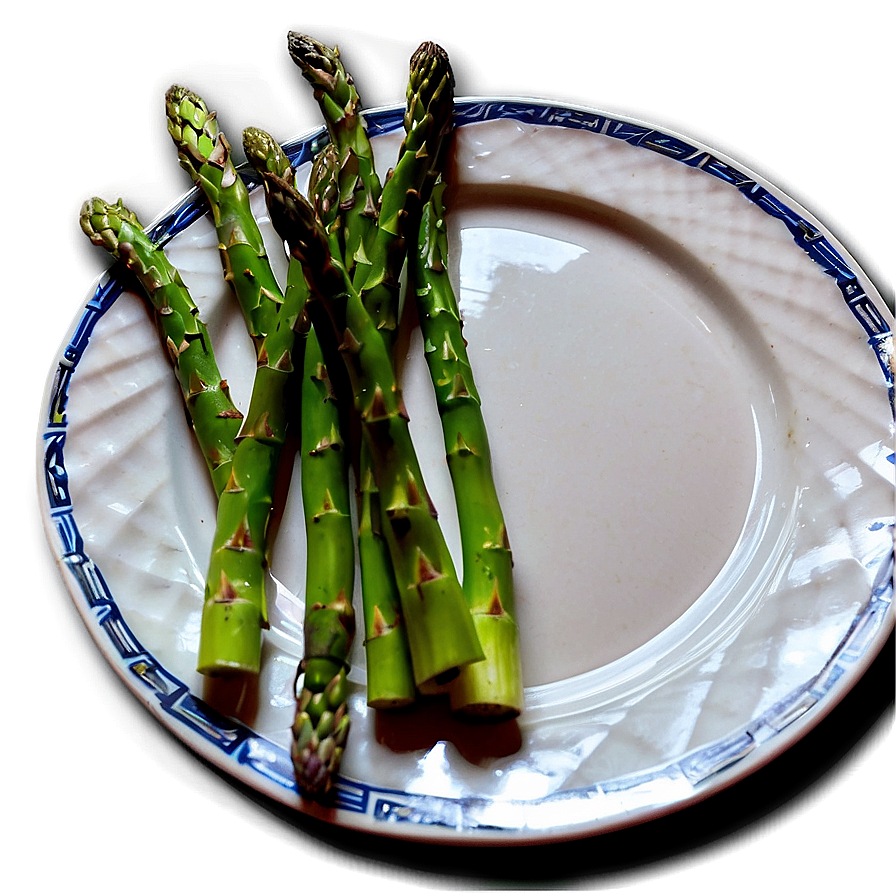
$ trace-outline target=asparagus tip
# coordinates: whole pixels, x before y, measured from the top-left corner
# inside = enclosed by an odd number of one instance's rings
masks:
[[[303,685],[292,730],[293,737],[291,752],[297,786],[303,795],[321,802],[328,797],[339,769],[350,726],[347,702],[348,687],[346,669],[343,664],[323,690],[312,691]],[[324,666],[330,662],[324,659]]]
[[[313,74],[330,76],[334,75],[340,66],[339,57],[339,51],[337,47],[329,47],[311,36],[295,31],[289,31],[287,38],[287,45],[289,54],[295,64],[301,68],[306,77],[311,78]]]

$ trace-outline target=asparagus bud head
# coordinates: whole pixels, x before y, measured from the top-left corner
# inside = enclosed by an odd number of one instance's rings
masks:
[[[324,227],[331,228],[338,224],[340,197],[338,177],[339,171],[339,161],[338,152],[334,144],[328,143],[314,156],[309,183],[309,194],[318,217]]]
[[[119,258],[121,247],[121,236],[123,225],[135,228],[142,228],[136,215],[119,200],[113,204],[95,196],[83,204],[80,214],[79,221],[81,228],[93,244],[105,249],[112,254]]]
[[[344,664],[333,676],[323,691],[313,691],[303,685],[293,726],[293,736],[291,752],[298,787],[305,796],[318,800],[324,799],[330,791],[343,754],[350,726],[347,704],[348,682]]]
[[[243,131],[242,140],[244,153],[254,169],[260,173],[267,172],[287,180],[293,174],[291,164],[281,145],[267,132],[257,127],[248,127]]]
[[[351,76],[345,69],[340,58],[338,47],[329,47],[310,36],[291,31],[287,37],[288,51],[293,61],[300,69],[305,78],[315,90],[315,96],[320,100],[327,96],[326,102],[331,103],[339,116],[351,116],[357,114],[358,108],[357,96]]]
[[[455,80],[448,54],[441,46],[432,42],[423,42],[413,54],[410,61],[406,108],[404,121],[405,129],[409,134],[427,113],[440,123],[450,118],[450,109],[453,105]]]
[[[168,132],[177,146],[180,163],[195,181],[203,164],[210,163],[222,169],[230,169],[229,179],[235,177],[230,160],[230,146],[219,128],[216,113],[209,110],[201,96],[182,86],[174,85],[166,92],[165,99]]]

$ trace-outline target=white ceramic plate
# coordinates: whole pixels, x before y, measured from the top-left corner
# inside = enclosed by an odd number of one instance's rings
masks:
[[[526,709],[518,722],[493,727],[464,725],[433,711],[378,720],[364,706],[364,650],[356,643],[351,676],[353,724],[333,810],[305,804],[295,792],[288,752],[295,668],[302,646],[303,525],[297,499],[287,503],[272,562],[270,617],[257,705],[245,695],[208,692],[193,667],[215,502],[183,417],[179,394],[142,302],[109,271],[79,311],[47,385],[39,453],[47,534],[71,594],[102,653],[152,713],[195,751],[264,795],[342,825],[406,838],[489,843],[569,839],[638,823],[700,800],[757,769],[812,727],[862,675],[893,627],[892,316],[872,283],[824,226],[775,187],[707,147],[641,123],[567,106],[517,99],[459,100],[450,226],[455,276],[513,546],[526,680]],[[213,229],[192,192],[155,226],[203,312],[237,403],[245,407],[255,360],[221,276]],[[404,373],[414,435],[450,546],[460,555],[438,423],[418,343],[412,334]],[[400,108],[368,113],[379,165],[388,167],[400,139]],[[275,260],[282,260],[258,190],[252,197]],[[305,167],[317,132],[288,147]]]

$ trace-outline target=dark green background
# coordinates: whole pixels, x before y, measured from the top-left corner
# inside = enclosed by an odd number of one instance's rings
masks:
[[[76,210],[87,194],[122,195],[149,221],[186,190],[183,177],[165,158],[159,116],[161,92],[170,80],[184,80],[206,96],[231,134],[254,122],[284,139],[317,123],[290,90],[284,75],[284,34],[293,26],[339,42],[368,106],[402,99],[406,59],[424,36],[443,41],[458,63],[458,92],[533,95],[566,99],[646,118],[702,139],[777,182],[832,228],[890,298],[894,274],[894,4],[882,2],[487,2],[19,2],[2,2],[2,320],[2,619],[2,792],[0,888],[4,894],[252,894],[503,890],[626,893],[893,893],[893,641],[856,689],[802,743],[742,784],[672,817],[588,841],[524,850],[435,849],[335,831],[255,795],[198,759],[156,723],[118,683],[87,639],[56,574],[38,519],[34,476],[38,402],[60,336],[98,271],[75,229]]]

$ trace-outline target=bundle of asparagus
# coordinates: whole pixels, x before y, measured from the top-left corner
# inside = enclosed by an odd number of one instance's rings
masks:
[[[384,342],[346,272],[331,235],[322,226],[310,204],[289,181],[263,171],[273,226],[286,242],[292,257],[298,259],[312,278],[308,310],[327,357],[342,358],[349,376],[352,394],[382,504],[383,527],[389,547],[407,628],[415,679],[418,686],[433,681],[450,680],[463,665],[483,658],[445,540],[424,484],[394,368]]]
[[[295,32],[288,33],[288,52],[314,90],[331,141],[329,153],[335,170],[339,215],[329,222],[333,238],[337,239],[347,276],[353,277],[357,263],[368,264],[367,255],[377,225],[381,188],[372,148],[364,126],[361,102],[352,77],[345,69],[337,49]],[[416,693],[407,638],[400,607],[400,601],[385,536],[382,531],[379,498],[367,449],[361,444],[357,462],[359,466],[358,551],[366,653],[368,705],[376,709],[395,709],[412,703]],[[397,318],[397,290],[389,290],[388,301],[380,306],[379,328],[392,342]]]
[[[156,312],[198,443],[205,458],[219,506],[206,583],[197,669],[205,675],[258,674],[263,630],[267,625],[265,589],[275,482],[289,428],[298,428],[306,541],[304,655],[298,666],[292,754],[299,791],[321,801],[330,793],[349,733],[349,656],[354,636],[355,547],[359,561],[367,672],[367,702],[373,709],[395,709],[428,694],[448,692],[453,710],[476,717],[513,718],[523,706],[509,543],[492,472],[488,440],[447,267],[444,167],[452,124],[455,79],[445,50],[427,41],[411,56],[402,142],[395,164],[381,183],[356,88],[336,49],[293,31],[287,36],[290,55],[314,90],[330,139],[314,160],[307,198],[299,191],[295,172],[277,140],[256,127],[243,131],[243,150],[261,182],[272,224],[287,250],[288,266],[284,289],[274,275],[242,175],[233,162],[229,143],[202,98],[178,85],[166,92],[167,124],[182,166],[205,196],[217,234],[224,278],[233,290],[256,352],[256,372],[246,415],[235,407],[214,359],[211,338],[179,274],[128,209],[95,199],[85,204],[80,221],[86,234],[131,269]],[[393,358],[405,267],[422,329],[460,522],[463,569],[462,585],[422,475]],[[357,528],[352,521],[350,471],[355,470]]]

